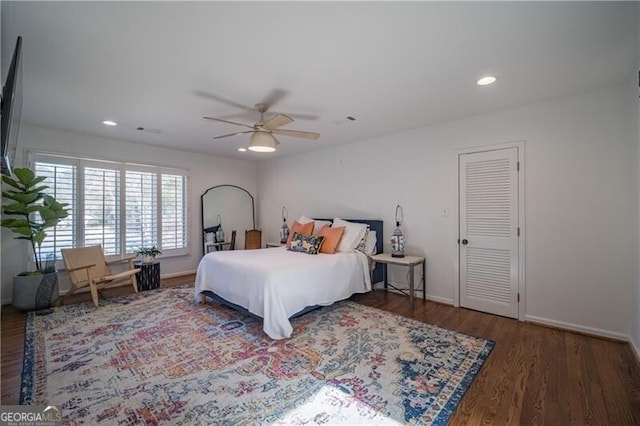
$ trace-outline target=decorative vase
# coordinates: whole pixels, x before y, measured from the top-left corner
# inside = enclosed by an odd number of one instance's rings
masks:
[[[286,221],[284,221],[280,231],[280,241],[283,245],[287,241],[289,233],[289,229],[287,225]]]
[[[150,255],[143,255],[142,258],[142,263],[149,264],[154,262],[154,257]]]
[[[404,236],[399,226],[399,224],[392,235],[391,240],[391,246],[392,252],[390,256],[400,258],[404,257],[405,241]]]
[[[395,214],[396,228],[393,233],[391,237],[391,256],[393,257],[400,258],[404,257],[405,243],[405,238],[400,227],[403,219],[403,212],[402,207],[398,204],[396,208]]]
[[[13,284],[12,305],[17,309],[23,311],[32,311],[50,308],[56,302],[59,297],[58,277],[56,272],[53,272],[40,275],[14,276]]]

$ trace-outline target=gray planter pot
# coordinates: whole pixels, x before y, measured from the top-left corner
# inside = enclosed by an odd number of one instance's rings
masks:
[[[30,311],[44,309],[51,307],[56,302],[59,297],[58,277],[56,271],[42,275],[24,276],[14,276],[12,300],[12,304],[16,309],[24,311]]]

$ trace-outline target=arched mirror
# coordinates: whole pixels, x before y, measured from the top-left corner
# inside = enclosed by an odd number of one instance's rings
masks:
[[[229,249],[233,229],[236,230],[235,249],[244,247],[245,230],[255,228],[254,207],[254,198],[249,192],[242,188],[234,185],[220,185],[208,189],[201,197],[203,236],[203,254],[213,251]]]

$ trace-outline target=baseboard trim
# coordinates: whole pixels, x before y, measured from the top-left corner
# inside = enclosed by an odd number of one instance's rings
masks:
[[[446,305],[453,306],[453,300],[451,299],[434,296],[427,294],[426,296],[426,300]],[[372,283],[372,289],[384,290],[384,282],[378,282],[376,283]],[[408,297],[408,295],[398,290],[388,287],[387,291],[392,293],[404,295]],[[416,300],[422,299],[422,291],[415,291],[414,296]],[[408,289],[402,289],[407,292],[408,292]]]
[[[545,318],[529,315],[525,315],[525,321],[534,324],[556,328],[562,330],[580,333],[586,335],[610,339],[622,342],[630,342],[630,336],[619,333],[609,331],[590,327],[582,326],[576,324],[553,320]]]
[[[454,303],[452,299],[429,295],[427,294],[426,298],[427,300],[446,305],[453,306],[454,306]]]
[[[196,274],[197,271],[195,270],[191,270],[189,271],[185,271],[167,274],[161,274],[161,279],[169,278],[173,278],[183,276],[191,275]]]

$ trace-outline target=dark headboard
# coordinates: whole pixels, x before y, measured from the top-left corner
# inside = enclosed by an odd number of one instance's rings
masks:
[[[376,243],[376,254],[383,253],[384,240],[383,229],[383,220],[357,219],[343,219],[350,222],[361,223],[369,225],[369,229],[375,231],[377,240]],[[372,278],[372,287],[375,283],[383,281],[383,272],[381,264],[377,264],[374,270]],[[315,218],[318,220],[330,221],[331,222],[334,220],[332,219]]]

